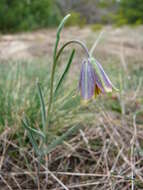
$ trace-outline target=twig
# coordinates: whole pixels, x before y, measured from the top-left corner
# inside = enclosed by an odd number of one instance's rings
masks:
[[[136,115],[134,115],[133,118],[133,128],[134,126],[133,136],[131,142],[131,164],[132,168],[131,166],[132,172],[132,176],[131,177],[132,179],[131,184],[132,188],[130,189],[134,190],[134,185],[135,187],[134,182],[134,173],[135,163],[134,148],[137,134],[136,123]]]
[[[16,179],[15,176],[12,176],[12,177],[16,184],[19,189],[19,190],[23,190],[22,189],[20,185]]]
[[[102,182],[98,181],[100,182],[90,182],[78,184],[73,185],[69,185],[68,188],[72,189],[73,188],[77,188],[90,186],[103,184],[107,183],[108,185],[108,182],[106,181],[100,181]],[[54,189],[51,190],[58,190],[54,188]],[[61,189],[63,188],[58,188]]]
[[[95,159],[94,155],[93,154],[89,145],[88,139],[87,138],[84,132],[82,132],[84,131],[80,129],[80,133],[83,139],[83,140],[85,143],[90,154],[93,159]]]
[[[9,184],[7,182],[1,174],[0,177],[2,180],[7,186],[9,190],[13,190]]]

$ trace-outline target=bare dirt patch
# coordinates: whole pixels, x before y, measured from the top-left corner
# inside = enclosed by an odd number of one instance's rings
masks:
[[[34,32],[28,33],[24,33],[12,35],[11,34],[7,35],[2,35],[0,38],[0,60],[15,59],[26,59],[40,57],[44,57],[52,53],[54,42],[55,42],[56,30],[52,29],[47,30],[42,30]],[[127,27],[121,29],[117,29],[109,27],[105,27],[103,36],[97,48],[98,51],[101,51],[101,53],[106,53],[119,55],[123,53],[128,56],[134,56],[135,54],[138,56],[142,56],[143,52],[143,39],[142,34],[143,28],[141,27],[135,29],[131,29]],[[63,31],[61,40],[64,41],[77,38],[81,40],[89,43],[89,46],[97,39],[99,32],[94,32],[88,27],[80,29],[76,27],[66,28]]]

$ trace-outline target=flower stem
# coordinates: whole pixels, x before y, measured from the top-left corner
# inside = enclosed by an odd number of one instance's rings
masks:
[[[76,44],[80,45],[84,50],[87,55],[88,59],[90,56],[88,49],[84,43],[78,40],[72,40],[70,41],[69,41],[62,46],[57,54],[56,59],[57,61],[59,57],[63,51],[66,46],[68,46],[68,45],[73,43]]]
[[[53,98],[53,92],[54,78],[55,71],[56,65],[56,60],[57,62],[56,58],[53,63],[52,71],[51,76],[50,89],[50,95],[48,107],[47,116],[47,123],[49,127],[50,112]]]
[[[53,63],[51,76],[50,91],[50,95],[48,108],[47,115],[47,123],[49,127],[49,124],[50,114],[53,98],[53,90],[54,80],[55,70],[57,63],[58,60],[65,47],[73,43],[76,44],[80,45],[84,50],[87,55],[88,59],[90,56],[89,52],[85,44],[82,42],[78,40],[72,40],[70,41],[69,41],[63,45],[60,49],[56,55],[56,50],[54,54],[55,54]],[[57,45],[55,49],[57,50]]]
[[[53,54],[53,62],[51,75],[50,88],[50,95],[48,108],[47,115],[47,124],[49,125],[50,112],[52,103],[53,93],[53,89],[54,77],[56,65],[57,63],[56,58],[58,46],[60,39],[60,35],[66,21],[70,16],[70,14],[69,14],[65,16],[61,22],[58,28],[56,37],[56,41]]]

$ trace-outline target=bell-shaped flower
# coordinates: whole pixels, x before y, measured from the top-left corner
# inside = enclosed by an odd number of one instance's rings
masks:
[[[81,94],[81,95],[85,101],[87,101],[93,97],[96,97],[98,94],[103,93],[110,92],[113,90],[111,89],[116,89],[113,85],[105,72],[100,64],[93,58],[89,58],[88,60],[84,60],[82,64],[81,70],[79,83],[79,87]]]

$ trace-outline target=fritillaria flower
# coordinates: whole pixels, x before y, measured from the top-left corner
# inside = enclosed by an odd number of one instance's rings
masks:
[[[85,101],[87,101],[93,97],[95,98],[97,95],[101,93],[112,92],[113,89],[117,90],[113,85],[107,75],[98,61],[93,58],[89,58],[89,59],[83,61],[81,69],[79,84],[79,88],[81,93],[81,95]]]

